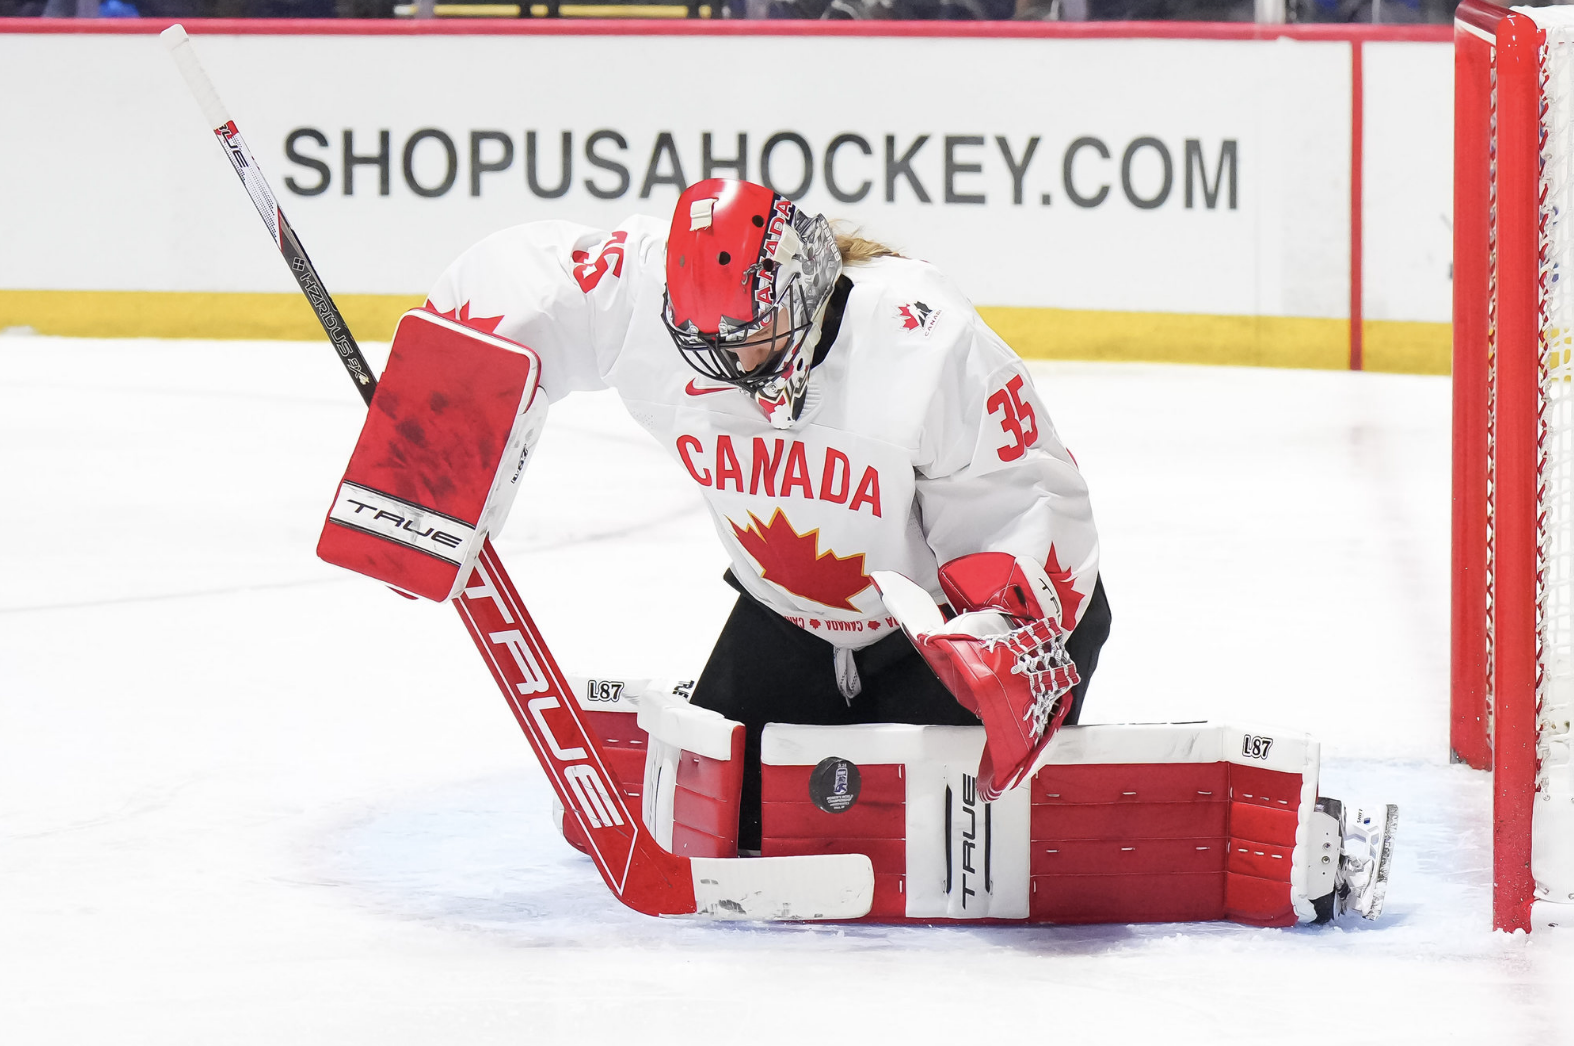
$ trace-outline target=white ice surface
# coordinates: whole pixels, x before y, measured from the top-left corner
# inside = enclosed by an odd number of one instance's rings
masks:
[[[314,559],[315,536],[362,418],[360,403],[324,345],[74,340],[0,336],[0,485],[9,540],[0,545],[0,1043],[644,1043],[648,1042],[1513,1043],[1573,1041],[1574,944],[1551,933],[1515,938],[1489,932],[1488,779],[1446,763],[1448,383],[1440,378],[1127,365],[1034,365],[1042,392],[1093,487],[1115,627],[1090,695],[1085,721],[1226,718],[1305,728],[1324,741],[1324,793],[1400,803],[1402,831],[1386,915],[1379,924],[1279,931],[1224,924],[994,929],[700,925],[650,919],[622,910],[551,827],[549,789],[451,609],[408,601]],[[560,404],[499,549],[564,666],[657,675],[697,671],[731,603],[722,556],[690,480],[602,394]]]

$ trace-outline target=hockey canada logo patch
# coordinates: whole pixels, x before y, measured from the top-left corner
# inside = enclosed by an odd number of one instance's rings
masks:
[[[933,330],[941,311],[932,309],[920,300],[909,304],[898,306],[896,312],[902,331],[918,331],[926,336]]]

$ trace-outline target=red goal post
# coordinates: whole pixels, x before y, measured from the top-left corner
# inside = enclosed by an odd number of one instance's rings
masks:
[[[1559,921],[1558,911],[1574,916],[1574,773],[1570,760],[1570,721],[1574,700],[1574,284],[1574,10],[1559,8],[1514,11],[1478,0],[1464,0],[1455,20],[1455,143],[1451,746],[1456,759],[1494,772],[1493,849],[1493,925],[1509,931]]]

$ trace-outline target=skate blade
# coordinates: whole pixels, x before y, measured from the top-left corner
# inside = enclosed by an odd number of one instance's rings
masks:
[[[1396,804],[1386,804],[1385,809],[1383,842],[1378,861],[1378,865],[1368,902],[1360,912],[1365,919],[1374,920],[1380,917],[1386,898],[1397,826],[1398,809]]]

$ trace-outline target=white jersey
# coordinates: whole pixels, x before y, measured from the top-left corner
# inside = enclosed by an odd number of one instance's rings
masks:
[[[750,595],[803,628],[841,647],[866,647],[896,628],[868,575],[878,569],[901,572],[942,601],[937,565],[976,551],[1005,551],[1045,564],[1060,593],[1065,625],[1075,624],[1097,578],[1098,544],[1086,484],[1051,424],[1023,364],[949,280],[925,262],[888,257],[846,268],[852,288],[829,350],[812,370],[803,413],[789,430],[773,429],[749,393],[703,379],[684,362],[662,322],[666,224],[636,216],[611,233],[559,221],[528,223],[487,237],[452,264],[429,296],[435,310],[533,348],[542,360],[542,385],[553,401],[575,390],[615,389],[633,418],[665,447],[705,497],[736,578]]]

